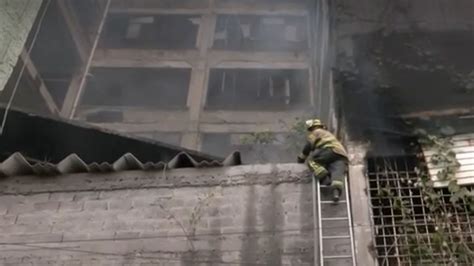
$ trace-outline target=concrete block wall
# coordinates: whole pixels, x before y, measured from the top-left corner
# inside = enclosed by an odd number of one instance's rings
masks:
[[[134,171],[104,174],[79,174],[50,178],[32,177],[17,177],[0,180],[0,265],[222,265],[235,264],[278,265],[313,265],[313,217],[310,178],[303,165],[284,164],[280,165],[263,165],[208,169],[184,169],[153,172]]]
[[[43,0],[0,0],[0,91],[2,91],[11,74],[25,43],[41,4]]]

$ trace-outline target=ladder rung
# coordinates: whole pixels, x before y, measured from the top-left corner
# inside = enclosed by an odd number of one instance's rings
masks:
[[[352,258],[352,255],[335,255],[331,256],[323,256],[323,259],[339,259]]]
[[[350,238],[350,235],[344,235],[340,236],[323,236],[323,239],[343,239]]]
[[[321,220],[326,221],[337,221],[344,220],[348,220],[348,217],[335,217],[331,218],[321,218]]]
[[[339,203],[346,203],[346,202],[345,200],[341,200],[337,202],[331,201],[321,201],[322,204],[332,204],[337,205]]]

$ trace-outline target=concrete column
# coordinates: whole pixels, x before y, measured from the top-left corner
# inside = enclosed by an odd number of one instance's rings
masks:
[[[209,71],[208,52],[212,45],[216,22],[216,15],[212,13],[211,5],[209,12],[205,15],[203,15],[198,35],[197,46],[199,53],[199,62],[194,65],[192,70],[187,103],[189,110],[190,125],[188,126],[188,130],[183,135],[181,143],[181,146],[190,149],[198,150],[201,146],[200,139],[201,139],[199,130],[200,118],[205,102],[207,91]]]
[[[42,0],[13,0],[15,1],[0,0],[0,91],[2,91],[8,80],[16,64],[24,46],[29,33],[32,27],[42,2]]]
[[[365,174],[365,156],[367,151],[366,146],[358,143],[348,143],[347,147],[350,155],[349,178],[353,225],[354,226],[355,252],[357,265],[372,266],[377,265],[375,257],[372,251],[373,242],[372,233],[372,221],[370,215],[371,212],[367,192],[367,178]]]

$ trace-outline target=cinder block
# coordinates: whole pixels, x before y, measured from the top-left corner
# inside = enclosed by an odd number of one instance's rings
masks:
[[[34,204],[34,210],[37,211],[57,211],[59,208],[59,202],[51,201],[47,201],[49,202],[39,202]]]
[[[79,192],[74,195],[73,200],[74,201],[94,200],[98,200],[99,198],[100,192],[98,191],[91,191],[87,192]]]
[[[66,201],[64,202],[60,202],[59,208],[59,212],[79,212],[83,210],[84,202],[70,202]]]
[[[0,226],[3,225],[9,225],[14,224],[17,218],[17,215],[1,215],[0,218]]]
[[[7,214],[11,214],[12,215],[16,214],[31,213],[35,211],[34,206],[31,204],[16,204],[18,205],[14,205],[10,206],[7,212]]]
[[[33,214],[20,214],[17,219],[16,224],[23,225],[23,224],[28,225],[51,225],[52,221],[51,214],[37,212]]]
[[[110,199],[108,200],[117,199],[130,199],[134,197],[132,193],[133,193],[134,190],[123,189],[123,190],[102,191],[101,191],[98,199]]]
[[[7,213],[8,208],[5,206],[0,205],[0,215],[3,215]]]
[[[108,209],[108,202],[105,200],[92,200],[90,201],[85,201],[84,204],[84,210],[93,211],[104,211]]]
[[[130,210],[133,208],[133,204],[131,200],[123,199],[110,199],[108,202],[108,209],[111,210],[122,210],[127,211],[125,210]]]
[[[103,229],[109,231],[115,231],[113,232],[120,231],[124,231],[133,230],[133,227],[131,223],[129,223],[122,221],[105,221],[104,226],[103,224]]]
[[[61,202],[72,201],[74,197],[77,194],[70,192],[60,192],[56,193],[51,193],[49,199],[51,201],[57,201]]]
[[[37,194],[34,194],[25,196],[25,198],[26,202],[34,203],[41,202],[46,202],[50,200],[50,193],[41,193]]]

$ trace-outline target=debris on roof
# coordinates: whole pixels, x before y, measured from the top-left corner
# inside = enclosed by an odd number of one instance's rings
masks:
[[[56,164],[48,162],[33,162],[18,152],[16,152],[0,163],[0,175],[4,177],[11,176],[37,175],[42,176],[49,176],[65,174],[80,173],[100,173],[135,170],[157,170],[183,168],[195,168],[216,167],[240,165],[241,163],[240,152],[231,153],[226,159],[220,161],[213,160],[209,161],[204,160],[200,161],[195,160],[192,156],[185,152],[181,152],[169,161],[149,162],[143,162],[129,152],[125,154],[112,163],[104,162],[85,163],[77,154],[71,154]]]

